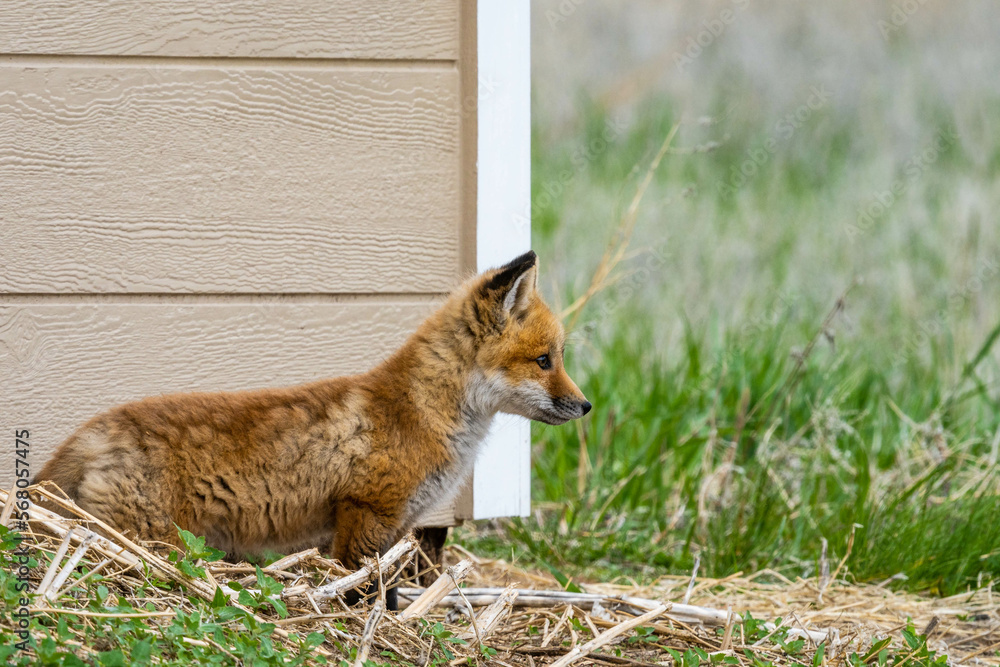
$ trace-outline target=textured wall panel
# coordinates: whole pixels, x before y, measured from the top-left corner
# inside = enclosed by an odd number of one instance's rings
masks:
[[[458,51],[458,0],[73,0],[4,0],[0,5],[0,53],[61,54],[204,57],[431,59],[456,59]]]
[[[0,67],[0,220],[3,226],[0,262],[10,269],[0,273],[0,293],[188,292],[333,293],[341,292],[441,292],[453,287],[459,276],[460,175],[456,70],[379,71],[375,70],[51,67]]]

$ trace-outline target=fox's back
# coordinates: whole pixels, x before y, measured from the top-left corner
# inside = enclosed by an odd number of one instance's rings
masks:
[[[169,395],[149,398],[117,407],[88,421],[61,446],[56,455],[41,471],[35,481],[51,480],[86,510],[121,528],[134,530],[140,538],[176,542],[175,522],[210,538],[220,549],[249,552],[311,542],[310,535],[330,532],[331,507],[328,498],[348,482],[350,464],[370,453],[370,426],[358,404],[364,400],[345,378],[293,388],[252,392]]]

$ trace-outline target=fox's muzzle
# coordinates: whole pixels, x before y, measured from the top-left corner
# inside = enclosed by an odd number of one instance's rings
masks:
[[[572,396],[564,396],[552,400],[552,408],[549,416],[554,418],[550,423],[560,424],[575,418],[579,418],[587,414],[592,408],[592,404],[585,399],[581,400]]]

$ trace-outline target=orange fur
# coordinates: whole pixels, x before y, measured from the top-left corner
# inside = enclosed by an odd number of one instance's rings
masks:
[[[562,367],[563,328],[536,291],[536,256],[530,252],[507,265],[472,278],[457,289],[393,356],[367,373],[288,388],[234,393],[195,393],[155,397],[117,407],[88,421],[60,447],[35,480],[53,480],[88,512],[141,538],[177,543],[175,524],[207,539],[212,546],[239,555],[320,545],[350,567],[396,542],[430,506],[454,496],[471,469],[478,448],[495,413],[502,410],[555,424],[584,415],[590,405]]]

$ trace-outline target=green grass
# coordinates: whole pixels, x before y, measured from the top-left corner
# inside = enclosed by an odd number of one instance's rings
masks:
[[[910,587],[948,593],[1000,572],[1000,530],[995,461],[990,469],[991,435],[997,428],[995,405],[980,394],[947,408],[940,404],[948,389],[930,377],[913,377],[914,386],[926,389],[894,396],[884,373],[847,350],[807,360],[790,392],[780,389],[795,370],[788,333],[770,331],[752,340],[737,340],[716,359],[697,340],[689,340],[683,358],[672,364],[640,352],[625,334],[611,341],[597,364],[575,359],[574,366],[586,379],[582,387],[595,406],[580,430],[540,426],[535,430],[534,489],[543,519],[515,520],[505,529],[507,539],[475,540],[475,546],[509,558],[512,543],[515,556],[588,578],[626,575],[643,579],[687,570],[698,553],[705,573],[718,576],[770,567],[805,576],[817,574],[822,538],[828,539],[834,560],[844,555],[850,533],[857,531],[848,571],[860,580],[883,579],[904,572]]]
[[[913,175],[913,161],[944,129],[957,127],[957,112],[941,99],[916,91],[917,121],[896,148],[883,131],[893,112],[884,102],[862,110],[831,104],[816,111],[737,188],[718,187],[773,135],[782,111],[747,103],[728,113],[706,93],[712,124],[696,124],[680,114],[680,101],[663,94],[638,101],[626,122],[596,103],[585,103],[570,132],[536,117],[533,154],[534,244],[542,259],[541,282],[553,305],[564,306],[581,293],[652,155],[674,123],[681,121],[677,154],[669,155],[644,200],[634,250],[620,282],[591,301],[571,335],[567,366],[596,408],[578,426],[533,425],[533,517],[461,528],[454,537],[472,548],[579,579],[625,576],[641,580],[688,571],[699,555],[703,574],[719,576],[771,567],[792,575],[815,576],[824,538],[835,567],[855,534],[846,574],[858,580],[881,580],[903,573],[902,586],[946,595],[1000,576],[1000,485],[998,481],[1000,269],[998,162],[972,153],[992,152],[961,132]],[[904,189],[870,224],[858,229],[859,213],[900,178]],[[746,102],[756,96],[751,79],[730,75],[704,85],[727,85],[730,97]],[[1000,100],[985,94],[976,102],[990,111],[987,133],[1000,129]],[[821,332],[825,316],[852,284],[843,307]],[[817,343],[800,367],[798,360],[813,338]]]

